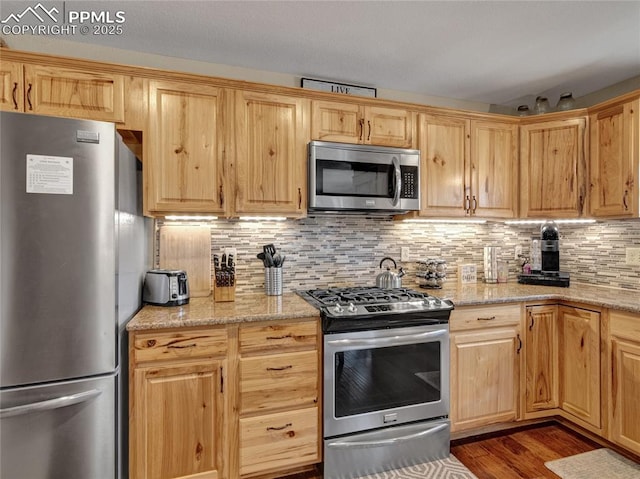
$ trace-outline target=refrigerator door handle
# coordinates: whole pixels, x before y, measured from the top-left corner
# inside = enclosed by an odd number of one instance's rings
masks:
[[[0,419],[20,415],[65,407],[88,401],[98,396],[103,393],[98,389],[93,389],[91,390],[82,392],[68,396],[64,396],[48,400],[27,404],[8,408],[0,409]]]

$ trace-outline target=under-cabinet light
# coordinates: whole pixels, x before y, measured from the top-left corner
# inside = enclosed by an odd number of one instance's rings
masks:
[[[403,219],[402,222],[413,223],[444,223],[467,224],[483,224],[487,223],[487,220],[477,219],[438,219],[416,218],[409,219]]]
[[[164,219],[171,221],[208,221],[217,220],[218,218],[217,216],[201,215],[167,215]]]
[[[287,218],[283,216],[241,216],[240,215],[239,220],[244,221],[285,221]]]
[[[596,223],[596,219],[554,219],[553,221],[558,224],[591,224]],[[510,225],[539,225],[544,224],[547,220],[542,219],[538,220],[508,220],[504,221],[505,224]]]

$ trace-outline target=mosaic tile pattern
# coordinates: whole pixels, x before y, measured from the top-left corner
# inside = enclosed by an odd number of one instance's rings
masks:
[[[516,245],[522,245],[524,255],[529,253],[530,237],[539,236],[539,226],[513,226],[500,223],[473,224],[435,223],[414,223],[398,221],[384,217],[346,216],[316,216],[299,220],[250,222],[231,220],[219,220],[211,223],[212,252],[228,247],[237,247],[237,293],[263,293],[264,278],[263,266],[256,256],[264,244],[273,243],[279,251],[287,257],[284,267],[284,292],[321,287],[355,285],[374,285],[381,258],[391,256],[406,270],[412,283],[416,270],[415,261],[430,258],[442,258],[448,262],[447,281],[457,281],[457,264],[476,263],[478,282],[483,279],[483,247],[489,245],[501,246],[501,259],[509,263],[509,281],[515,281],[520,268],[514,258]],[[561,270],[571,273],[571,281],[636,290],[640,291],[640,266],[625,265],[625,247],[640,247],[640,220],[613,220],[589,225],[560,225]],[[409,249],[409,261],[400,262],[401,246]]]

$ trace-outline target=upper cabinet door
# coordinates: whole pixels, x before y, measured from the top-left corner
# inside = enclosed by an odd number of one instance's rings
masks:
[[[0,110],[21,112],[24,111],[23,64],[9,61],[3,61],[0,65]]]
[[[25,112],[56,116],[73,117],[114,122],[124,122],[124,77],[119,75],[35,65],[24,65],[25,91]]]
[[[521,183],[520,212],[522,217],[531,217],[570,218],[583,216],[586,212],[587,191],[586,184],[585,133],[586,118],[571,119],[540,122],[521,126]]]
[[[517,217],[518,153],[518,130],[517,125],[490,121],[480,121],[472,120],[471,125],[471,162],[470,166],[471,184],[471,210],[473,215],[491,218],[513,218]]]
[[[590,116],[591,146],[590,167],[590,181],[591,215],[598,217],[636,217],[640,216],[638,186],[640,178],[639,163],[639,139],[640,135],[639,120],[640,100],[636,99],[595,113]]]
[[[313,140],[353,143],[358,143],[362,142],[364,132],[364,128],[359,105],[355,103],[336,102],[324,101],[312,101],[312,118],[311,122],[312,132],[311,136]]]
[[[312,101],[312,139],[316,140],[410,148],[415,147],[415,113],[404,109],[375,106],[365,106],[352,102],[326,101]]]
[[[235,111],[236,157],[236,187],[235,212],[239,214],[270,214],[294,216],[302,216],[306,214],[307,193],[307,145],[310,139],[309,118],[310,100],[282,95],[268,94],[246,91],[236,91]]]
[[[149,133],[144,145],[150,150],[144,170],[148,200],[147,209],[152,212],[179,212],[224,213],[227,202],[227,185],[224,173],[224,133],[223,124],[225,120],[224,101],[224,90],[206,85],[175,82],[151,81],[149,87]]]
[[[469,212],[471,198],[465,186],[466,166],[469,161],[469,133],[470,121],[462,118],[427,115],[419,114],[419,143],[421,154],[421,192],[422,196],[420,214],[438,216],[465,216]]]
[[[364,143],[375,145],[410,148],[415,148],[415,113],[408,110],[374,106],[366,106],[364,109]]]

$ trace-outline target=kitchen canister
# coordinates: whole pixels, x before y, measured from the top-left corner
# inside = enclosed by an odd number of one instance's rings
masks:
[[[269,296],[278,296],[283,294],[283,267],[268,267],[264,269],[265,274],[265,278],[264,282],[265,286],[265,294]]]

